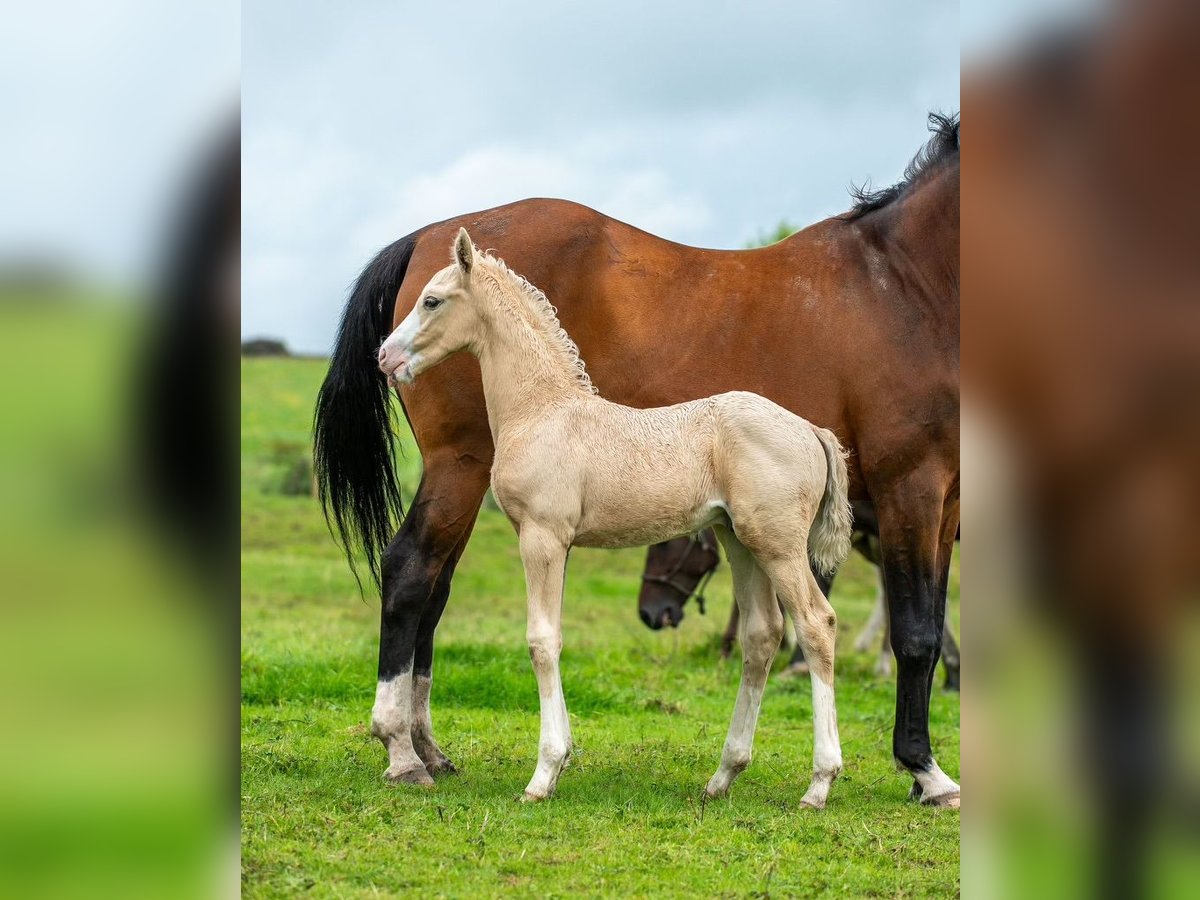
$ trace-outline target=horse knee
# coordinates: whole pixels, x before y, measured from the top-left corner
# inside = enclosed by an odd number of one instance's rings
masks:
[[[917,628],[909,629],[902,635],[892,632],[892,649],[899,665],[922,665],[932,667],[941,652],[941,633],[936,628],[923,624]]]
[[[538,632],[527,635],[527,642],[531,661],[536,671],[546,671],[557,663],[561,653],[562,641],[560,636]]]

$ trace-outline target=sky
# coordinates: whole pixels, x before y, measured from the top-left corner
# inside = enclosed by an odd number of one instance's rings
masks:
[[[0,142],[0,265],[32,259],[59,262],[88,278],[130,286],[153,279],[182,199],[198,165],[218,135],[236,117],[240,55],[240,16],[238,0],[207,0],[203,3],[162,2],[158,0],[107,0],[103,5],[79,0],[43,0],[37,3],[7,4],[0,34],[0,96],[4,110],[3,138]]]
[[[927,137],[926,112],[959,109],[959,6],[953,2],[658,2],[615,0],[601,4],[486,2],[333,4],[290,0],[247,0],[243,8],[243,335],[283,338],[295,352],[327,352],[351,282],[380,247],[434,221],[536,195],[572,199],[672,240],[710,247],[740,248],[784,219],[801,226],[847,209],[850,183],[891,184]]]

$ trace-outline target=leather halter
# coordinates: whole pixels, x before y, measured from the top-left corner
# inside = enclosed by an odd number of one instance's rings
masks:
[[[715,545],[708,542],[705,537],[706,531],[690,536],[687,546],[671,570],[665,575],[643,574],[643,582],[661,584],[672,589],[682,596],[681,606],[694,596],[699,610],[702,615],[706,613],[706,600],[703,593],[706,586],[720,564],[720,558]],[[674,578],[679,574],[694,548],[698,547],[713,554],[715,562],[700,578],[695,587],[689,589],[675,582]]]

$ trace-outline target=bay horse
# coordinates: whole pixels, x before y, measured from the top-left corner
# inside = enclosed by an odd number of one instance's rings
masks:
[[[872,500],[877,507],[898,672],[893,755],[914,780],[911,796],[931,805],[958,806],[959,786],[936,765],[929,737],[929,697],[940,645],[950,553],[959,513],[959,121],[931,115],[932,137],[910,164],[901,183],[876,193],[857,192],[854,207],[766,248],[732,251],[699,249],[667,241],[572,202],[542,199],[528,200],[431,224],[385,247],[362,271],[348,300],[316,407],[313,457],[321,502],[353,566],[359,552],[382,591],[378,681],[413,671],[413,745],[431,774],[455,771],[434,738],[428,710],[435,630],[447,603],[453,574],[487,490],[494,449],[477,362],[461,353],[422,379],[397,391],[423,459],[423,476],[398,532],[393,531],[403,508],[393,468],[392,388],[376,366],[376,349],[420,300],[420,289],[444,266],[445,250],[461,226],[555,299],[560,320],[589,362],[589,374],[605,398],[632,407],[663,406],[738,389],[755,392],[833,432],[848,449],[851,498]]]
[[[784,629],[776,595],[787,605],[811,661],[814,720],[814,773],[801,805],[822,809],[842,764],[833,688],[836,618],[812,573],[834,571],[850,551],[851,519],[844,454],[835,436],[755,394],[738,391],[665,407],[637,410],[598,397],[573,342],[561,327],[546,296],[494,257],[477,251],[465,229],[458,230],[450,263],[423,288],[420,301],[381,346],[377,362],[390,381],[407,383],[462,350],[478,358],[495,453],[491,470],[492,493],[517,532],[528,593],[527,639],[542,703],[538,764],[523,797],[534,802],[552,795],[571,750],[570,726],[559,671],[562,600],[567,556],[573,546],[614,548],[645,545],[712,526],[725,547],[734,573],[735,597],[746,623],[741,635],[745,662],[733,716],[719,767],[705,789],[710,797],[723,796],[749,763],[762,692]],[[433,783],[411,740],[413,675],[407,671],[380,685],[371,728],[389,750],[389,779],[402,782]]]

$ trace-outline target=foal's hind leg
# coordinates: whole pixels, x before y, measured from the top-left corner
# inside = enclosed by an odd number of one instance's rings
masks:
[[[831,784],[843,767],[838,731],[834,687],[834,661],[837,617],[813,575],[806,559],[774,561],[768,567],[776,592],[790,610],[797,627],[797,636],[809,664],[812,689],[814,729],[814,773],[810,787],[802,799],[803,805],[819,809],[825,806]]]
[[[733,715],[723,752],[720,766],[707,785],[706,792],[711,798],[726,794],[733,781],[750,763],[754,736],[763,692],[772,660],[779,646],[783,631],[783,617],[771,589],[770,581],[749,552],[728,529],[716,528],[731,565],[736,603],[740,612],[743,653],[743,672]]]

